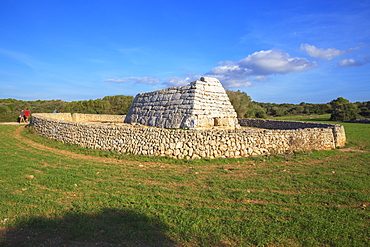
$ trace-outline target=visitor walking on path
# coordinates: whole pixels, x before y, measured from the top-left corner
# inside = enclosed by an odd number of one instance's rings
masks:
[[[19,116],[19,123],[24,122],[25,122],[25,115],[24,110],[21,110]]]
[[[28,107],[24,113],[25,117],[25,121],[28,122],[29,120],[30,115],[30,111],[28,109]]]

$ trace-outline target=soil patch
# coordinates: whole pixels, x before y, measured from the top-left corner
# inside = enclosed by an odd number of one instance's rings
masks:
[[[354,147],[350,147],[348,148],[338,149],[339,152],[360,152],[365,153],[370,151],[365,150],[362,150],[358,148]]]

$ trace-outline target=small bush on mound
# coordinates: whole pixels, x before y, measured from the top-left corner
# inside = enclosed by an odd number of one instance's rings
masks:
[[[350,103],[349,100],[345,99],[341,97],[339,97],[329,103],[333,106],[332,107],[333,111],[330,118],[331,121],[348,121],[353,120],[357,118],[360,111],[355,105]]]

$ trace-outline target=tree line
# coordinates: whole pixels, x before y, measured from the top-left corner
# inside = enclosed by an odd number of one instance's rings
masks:
[[[250,97],[245,92],[239,91],[227,91],[230,100],[236,111],[239,118],[263,118],[272,117],[291,116],[312,115],[331,114],[330,120],[335,121],[344,121],[359,120],[367,118],[370,118],[370,101],[364,102],[358,102],[352,103],[348,100],[341,97],[336,98],[330,102],[322,104],[315,104],[302,102],[299,104],[291,104],[285,103],[281,104],[271,103],[263,103],[252,101]]]
[[[117,96],[107,96],[101,99],[66,102],[61,100],[46,100],[24,101],[13,99],[0,99],[0,122],[12,122],[17,120],[21,110],[29,109],[33,113],[50,113],[55,110],[58,112],[83,113],[88,114],[103,114],[126,115],[134,98],[133,96],[115,95]]]
[[[244,92],[240,91],[232,91],[226,90],[227,94],[237,114],[238,118],[261,118],[287,116],[308,115],[327,114],[331,114],[330,120],[337,121],[348,121],[358,119],[370,118],[370,101],[364,102],[358,102],[352,103],[348,100],[340,97],[324,104],[315,104],[303,102],[299,104],[289,104],[263,103],[252,101],[251,97]],[[117,96],[107,96],[101,99],[78,101],[67,102],[60,100],[46,100],[24,101],[13,99],[0,99],[0,122],[16,122],[20,111],[28,109],[33,113],[51,112],[56,109],[59,112],[81,113],[90,114],[103,114],[126,115],[134,98],[133,96],[115,95]]]

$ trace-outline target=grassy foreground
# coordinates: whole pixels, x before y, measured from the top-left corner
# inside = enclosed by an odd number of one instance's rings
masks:
[[[292,154],[244,159],[225,159],[193,161],[127,156],[82,149],[54,142],[22,131],[22,138],[16,138],[17,126],[0,125],[0,245],[7,246],[370,246],[370,139],[370,125],[344,123],[351,152],[338,150]],[[43,149],[24,140],[30,139],[55,149]],[[115,158],[96,158],[93,154]],[[79,154],[86,151],[90,156]]]

